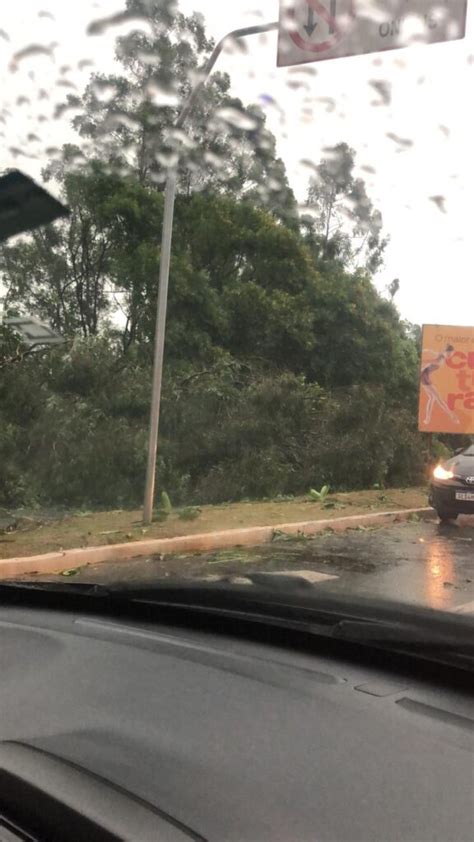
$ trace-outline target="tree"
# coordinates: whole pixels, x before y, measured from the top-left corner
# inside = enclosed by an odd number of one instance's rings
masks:
[[[5,307],[20,307],[48,321],[63,336],[72,336],[79,332],[85,337],[97,334],[110,309],[107,286],[110,268],[111,232],[98,213],[90,211],[103,201],[104,180],[97,171],[94,177],[88,178],[72,175],[65,177],[65,196],[71,211],[70,218],[65,222],[37,229],[27,238],[23,238],[12,246],[3,246],[0,250],[0,271],[7,286]]]
[[[0,322],[0,371],[8,367],[16,365],[24,361],[27,357],[36,352],[36,350],[25,345],[20,337],[9,327]]]
[[[245,108],[240,100],[230,96],[230,78],[225,74],[215,73],[201,92],[184,131],[174,129],[179,112],[214,45],[207,37],[202,19],[197,13],[189,17],[174,12],[175,3],[153,0],[127,0],[127,12],[131,19],[140,18],[147,25],[148,31],[135,31],[117,40],[117,57],[124,69],[123,75],[105,76],[97,73],[93,76],[82,98],[70,95],[67,104],[77,107],[81,113],[72,122],[83,140],[74,151],[65,152],[83,165],[83,157],[100,159],[117,172],[133,174],[142,185],[153,185],[161,190],[169,164],[179,159],[179,191],[186,195],[208,188],[247,198],[270,209],[281,218],[296,221],[296,201],[289,186],[283,161],[276,156],[275,138],[265,125],[265,115],[258,107]],[[45,169],[46,176],[62,178],[65,165],[60,161]]]
[[[176,207],[169,299],[158,483],[179,503],[202,503],[307,491],[309,486],[330,482],[334,488],[367,486],[389,482],[416,482],[422,477],[424,452],[416,426],[419,329],[402,322],[393,301],[380,296],[371,282],[367,267],[375,266],[383,251],[378,217],[367,198],[364,184],[353,177],[354,153],[344,144],[335,157],[321,163],[313,194],[315,216],[298,227],[291,212],[291,192],[277,193],[285,178],[282,164],[278,183],[266,185],[273,168],[280,166],[258,110],[229,99],[226,77],[215,77],[191,121],[191,141],[186,147]],[[128,9],[153,20],[151,35],[131,34],[122,44],[125,72],[112,90],[110,79],[95,78],[86,93],[85,112],[76,126],[92,143],[87,167],[76,168],[85,151],[70,145],[48,173],[60,181],[71,216],[0,250],[0,271],[8,309],[25,309],[47,320],[72,341],[46,355],[19,355],[10,333],[0,332],[0,423],[0,504],[135,505],[140,501],[144,474],[163,209],[161,181],[168,156],[177,152],[165,130],[176,113],[176,103],[210,46],[199,19],[166,18],[163,4],[133,1]],[[142,98],[157,70],[162,93]],[[178,79],[178,92],[172,105],[168,89]],[[206,154],[227,162],[216,168]],[[154,64],[158,47],[162,61],[159,70]],[[102,135],[110,141],[101,151]]]
[[[384,383],[399,395],[406,387],[411,394],[415,347],[405,334],[395,307],[377,293],[365,272],[346,272],[339,262],[322,262],[316,258],[304,237],[246,199],[238,201],[226,195],[199,193],[178,198],[173,245],[166,345],[167,361],[173,364],[210,364],[224,352],[239,360],[259,360],[259,364],[292,371],[326,387],[342,387],[357,383]],[[22,241],[0,252],[0,265],[7,290],[7,306],[23,307],[45,319],[66,336],[98,336],[107,326],[119,337],[124,351],[136,346],[150,361],[154,338],[163,194],[130,178],[104,172],[102,164],[95,164],[90,174],[65,176],[66,197],[71,209],[70,219],[40,231],[29,241]]]
[[[380,267],[387,240],[382,238],[382,218],[368,197],[364,181],[354,176],[355,152],[345,143],[338,143],[316,168],[316,172],[310,181],[307,202],[311,215],[306,218],[305,223],[313,245],[324,260],[339,259],[347,266],[366,268],[369,273],[373,273]]]
[[[161,195],[138,184],[132,179],[105,172],[102,164],[94,162],[86,175],[72,173],[64,176],[64,195],[71,212],[68,219],[35,231],[31,236],[19,240],[12,246],[3,246],[0,250],[0,270],[6,290],[5,307],[21,308],[44,319],[63,336],[97,336],[112,320],[117,325],[117,315],[121,313],[125,320],[123,341],[125,347],[136,339],[138,318],[142,317],[146,301],[143,297],[143,287],[156,291],[163,200]]]
[[[400,281],[397,277],[389,284],[387,290],[390,297],[390,300],[393,301],[398,293],[400,289]]]

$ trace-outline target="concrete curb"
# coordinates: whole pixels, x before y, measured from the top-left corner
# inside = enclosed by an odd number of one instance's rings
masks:
[[[339,532],[360,527],[379,526],[406,521],[415,515],[424,518],[434,517],[435,513],[431,508],[414,509],[350,516],[340,518],[239,529],[164,539],[157,539],[113,545],[75,549],[21,558],[0,559],[0,580],[31,573],[52,574],[66,570],[107,561],[122,561],[164,553],[180,553],[224,549],[239,546],[255,546],[272,542],[275,531],[291,535],[302,533],[309,535],[317,534],[329,529]]]

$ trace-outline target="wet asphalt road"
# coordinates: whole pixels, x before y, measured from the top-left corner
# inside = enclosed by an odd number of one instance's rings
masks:
[[[203,554],[157,557],[116,563],[110,562],[81,569],[72,581],[145,585],[168,578],[197,577],[232,579],[260,572],[309,571],[321,588],[349,593],[374,596],[426,605],[433,608],[474,614],[474,518],[459,518],[458,522],[442,526],[434,520],[401,524],[370,530],[353,530],[340,534],[327,534],[300,540],[279,540],[269,545],[252,549],[239,549]]]
[[[325,586],[335,591],[349,591],[355,594],[378,596],[404,602],[412,602],[443,610],[461,610],[474,614],[474,519],[465,518],[455,524],[441,525],[435,521],[400,525],[381,530],[370,534],[354,533],[332,537],[326,546],[333,552],[332,561],[334,572],[339,573],[339,579],[328,581]],[[361,569],[351,569],[351,562],[338,564],[338,553],[344,558],[357,558]]]

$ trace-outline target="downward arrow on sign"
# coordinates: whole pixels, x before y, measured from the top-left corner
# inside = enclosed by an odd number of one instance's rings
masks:
[[[304,28],[308,35],[311,36],[314,32],[317,26],[317,23],[315,23],[315,14],[313,8],[308,8],[308,21]]]
[[[308,7],[308,18],[307,23],[303,27],[309,37],[311,37],[318,25],[315,21],[315,11],[312,7]],[[330,0],[330,16],[328,21],[329,27],[329,34],[334,34],[336,25],[335,21],[337,10],[337,0]]]

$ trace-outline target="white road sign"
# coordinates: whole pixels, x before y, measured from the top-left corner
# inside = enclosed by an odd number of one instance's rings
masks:
[[[280,25],[278,59],[278,66],[289,66],[333,58],[344,57],[389,50],[420,44],[429,44],[463,38],[465,34],[466,22],[467,0],[280,0]]]

